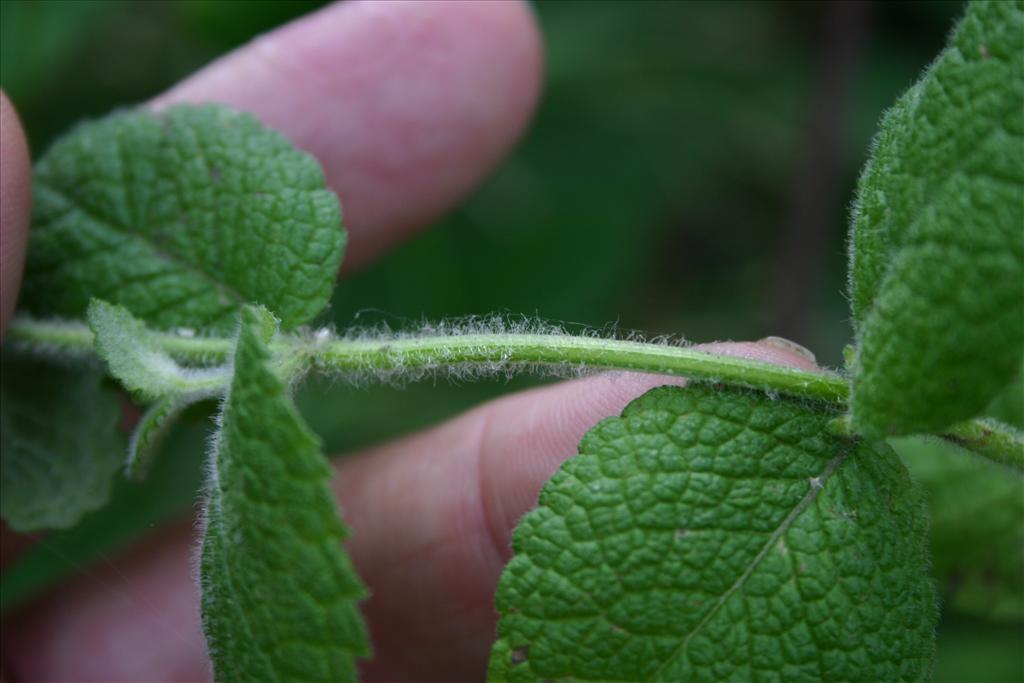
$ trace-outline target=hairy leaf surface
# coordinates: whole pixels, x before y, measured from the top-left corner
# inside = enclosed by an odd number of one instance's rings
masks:
[[[1024,2],[971,2],[947,49],[883,118],[871,158],[860,179],[850,238],[850,294],[859,350],[854,366],[852,402],[854,426],[861,433],[876,435],[939,431],[952,423],[978,414],[1019,365],[1024,344],[1024,160]]]
[[[21,532],[71,527],[85,514],[102,506],[108,498],[113,474],[123,461],[125,450],[124,439],[116,430],[122,412],[116,395],[101,385],[103,375],[99,368],[85,364],[70,366],[56,365],[25,357],[13,359],[5,355],[0,384],[0,512],[12,529]]]
[[[340,543],[348,533],[338,516],[328,484],[330,470],[316,439],[301,420],[282,383],[267,367],[268,357],[260,338],[268,317],[265,310],[243,308],[231,387],[220,418],[221,426],[214,442],[200,564],[202,618],[217,681],[335,682],[356,680],[355,658],[369,655],[368,641],[357,603],[366,593]]]
[[[261,126],[254,117],[219,106],[179,106],[157,113],[141,110],[123,112],[81,125],[55,144],[34,167],[33,216],[23,301],[36,314],[80,317],[93,296],[123,305],[135,315],[160,328],[181,326],[229,329],[243,303],[258,302],[273,310],[286,329],[307,321],[326,306],[345,246],[337,197],[326,189],[321,169],[312,157],[295,149],[282,136]]]
[[[1024,621],[1024,477],[1018,472],[964,452],[955,446],[933,438],[906,437],[894,440],[894,448],[907,465],[913,477],[923,485],[931,514],[932,569],[942,595],[944,608],[991,619]]]
[[[186,401],[176,397],[165,397],[154,402],[140,417],[133,431],[128,447],[128,454],[126,462],[126,476],[137,482],[145,478],[156,455],[180,415],[189,405]]]
[[[97,353],[106,362],[112,376],[119,380],[133,395],[145,401],[150,401],[171,397],[191,397],[195,400],[216,394],[225,388],[229,379],[229,370],[224,367],[202,368],[187,368],[180,366],[160,345],[156,335],[124,308],[99,300],[92,300],[87,310],[87,319],[94,334]]]
[[[936,603],[925,554],[926,522],[919,492],[892,450],[833,436],[826,430],[831,416],[796,402],[747,393],[695,386],[657,388],[631,403],[620,416],[598,424],[582,439],[579,455],[566,462],[541,492],[539,507],[522,519],[513,537],[515,556],[502,575],[497,594],[500,639],[491,658],[491,679],[498,681],[587,681],[916,680],[928,678],[933,652]]]

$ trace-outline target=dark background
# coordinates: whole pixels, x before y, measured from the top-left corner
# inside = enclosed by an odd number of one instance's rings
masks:
[[[766,2],[740,3],[562,2],[535,4],[546,42],[547,70],[544,99],[524,142],[466,203],[425,233],[339,285],[328,317],[339,327],[380,322],[400,327],[420,320],[498,312],[657,334],[683,335],[694,341],[784,335],[809,347],[823,364],[838,366],[851,334],[844,294],[846,218],[856,178],[880,115],[937,54],[962,6],[958,2],[828,3]],[[322,3],[249,1],[135,2],[5,2],[0,3],[0,82],[22,115],[34,156],[75,121],[147,99],[220,54]],[[14,606],[53,576],[79,570],[86,558],[104,553],[166,516],[189,508],[198,488],[206,415],[197,411],[168,445],[148,485],[121,485],[114,505],[89,517],[75,530],[51,534],[3,579],[3,608]],[[456,386],[428,383],[402,389],[309,384],[298,397],[305,413],[332,452],[347,450],[432,423],[495,394],[535,383],[535,379]],[[995,681],[1024,679],[1019,628],[946,618],[940,636],[937,681]]]

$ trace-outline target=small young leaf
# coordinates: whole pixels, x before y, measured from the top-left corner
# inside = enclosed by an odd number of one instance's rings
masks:
[[[366,593],[340,543],[347,535],[327,484],[331,470],[319,450],[318,440],[303,423],[280,380],[267,367],[268,356],[260,339],[267,315],[249,307],[244,309],[234,362],[234,375],[214,442],[200,564],[202,619],[217,682],[254,681],[355,681],[355,658],[369,656],[369,645],[357,603]]]
[[[990,619],[1024,621],[1024,478],[1018,472],[973,456],[950,444],[933,438],[905,437],[893,440],[893,447],[906,464],[912,476],[923,485],[931,513],[932,572],[938,582],[945,608]]]
[[[29,358],[12,359],[5,356],[0,384],[0,512],[12,529],[22,532],[71,527],[85,514],[102,506],[109,496],[112,476],[123,460],[124,440],[116,428],[122,414],[116,394],[101,386],[103,375],[98,368],[86,365],[67,366],[55,365]]]
[[[102,298],[124,306],[135,315],[160,328],[191,327],[230,329],[241,304],[256,301],[268,306],[288,329],[311,319],[325,306],[332,290],[344,247],[338,200],[325,186],[322,172],[313,157],[295,150],[282,136],[261,126],[254,117],[219,106],[181,106],[158,113],[142,110],[121,112],[80,126],[55,144],[35,166],[33,186],[33,220],[22,302],[39,315],[81,316],[91,298]]]
[[[180,366],[159,345],[156,335],[124,308],[94,298],[88,306],[87,319],[94,334],[97,353],[107,364],[111,374],[122,383],[124,387],[141,400],[150,401],[168,397],[197,399],[217,395],[226,388],[229,378],[229,369],[224,367],[202,368],[185,368]]]
[[[927,72],[885,115],[870,160],[860,180],[850,235],[850,293],[859,353],[853,365],[852,405],[854,429],[863,434],[884,435],[937,431],[980,412],[1019,366],[1024,348],[1024,66],[1024,1],[971,3],[949,46]]]
[[[542,490],[538,508],[524,517],[513,535],[515,555],[501,578],[497,594],[500,639],[492,655],[490,678],[497,681],[571,680],[576,681],[920,680],[928,678],[933,654],[936,602],[925,553],[926,520],[919,492],[890,448],[833,436],[826,431],[832,416],[798,402],[692,385],[657,388],[631,403],[620,417],[599,422],[582,440],[579,455],[567,461]]]
[[[190,404],[178,397],[165,397],[158,400],[145,411],[135,427],[129,442],[127,459],[125,467],[128,478],[138,482],[145,478],[157,451],[182,411]]]

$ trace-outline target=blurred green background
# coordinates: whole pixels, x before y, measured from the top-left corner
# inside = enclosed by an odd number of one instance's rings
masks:
[[[657,334],[681,334],[694,341],[784,335],[812,349],[823,364],[838,366],[851,333],[844,294],[846,217],[856,178],[880,114],[938,53],[962,5],[956,2],[828,3],[539,2],[535,6],[547,43],[546,95],[522,144],[467,202],[420,236],[341,284],[328,315],[338,327],[384,321],[396,327],[416,320],[498,312]],[[24,2],[0,2],[0,82],[20,111],[35,156],[73,122],[151,97],[220,54],[323,3],[233,0],[229,2]],[[120,485],[115,505],[88,517],[77,529],[51,534],[3,579],[3,607],[13,607],[52,577],[74,570],[88,557],[132,537],[168,515],[190,509],[198,488],[206,414],[198,411],[168,446],[148,485]],[[388,387],[350,388],[313,382],[299,396],[304,412],[332,452],[348,450],[429,424],[496,394],[535,383],[536,379],[454,386],[428,383],[398,390]],[[940,633],[938,681],[1024,680],[1024,637],[1019,627],[947,618]]]

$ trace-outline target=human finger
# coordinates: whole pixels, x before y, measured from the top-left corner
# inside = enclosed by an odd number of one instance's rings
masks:
[[[31,201],[31,173],[27,142],[18,116],[5,92],[0,91],[0,334],[1,338],[15,307],[23,268]]]
[[[3,670],[11,682],[64,683],[69,681],[114,683],[207,681],[209,668],[199,617],[197,590],[192,578],[192,525],[178,523],[142,541],[120,556],[91,567],[80,568],[75,577],[48,594],[45,598],[5,620],[0,636]]]
[[[318,158],[330,186],[340,195],[349,236],[344,269],[359,266],[455,204],[499,160],[521,133],[536,102],[540,81],[540,37],[530,9],[519,0],[485,2],[355,2],[332,5],[267,34],[208,66],[152,102],[158,109],[174,103],[216,101],[249,111]]]

